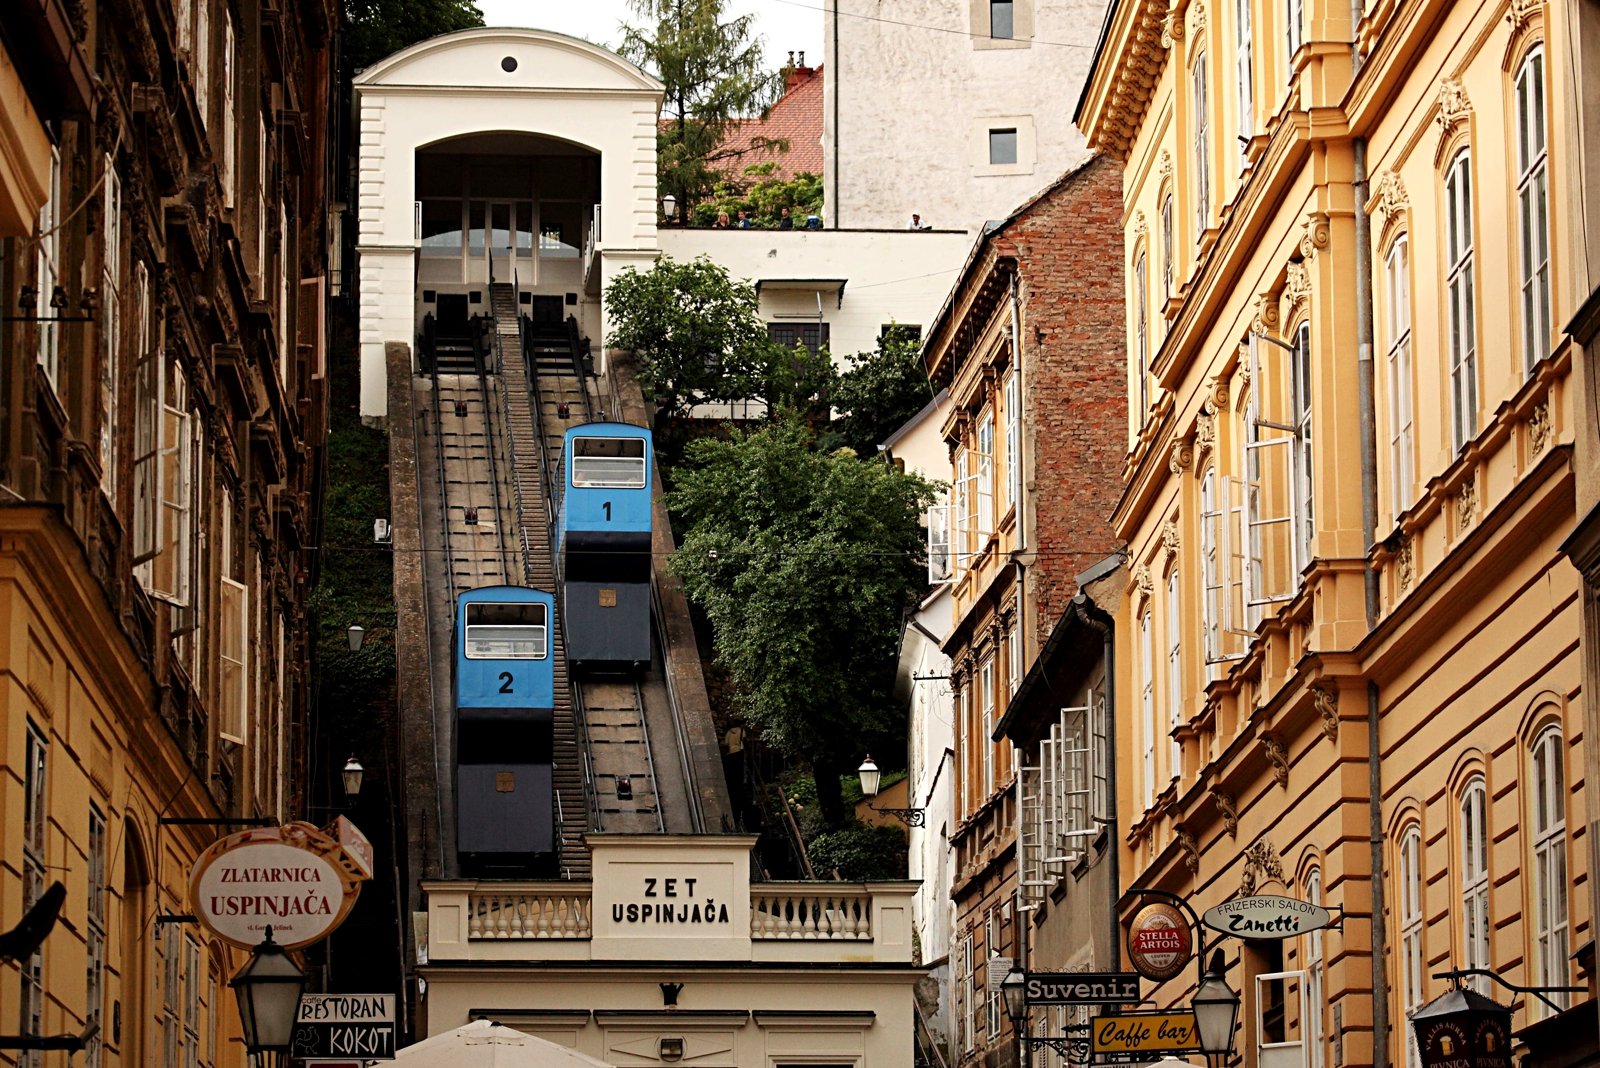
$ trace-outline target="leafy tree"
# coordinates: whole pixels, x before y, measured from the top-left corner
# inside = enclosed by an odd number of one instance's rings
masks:
[[[833,429],[843,443],[863,455],[873,455],[877,446],[925,406],[936,395],[920,361],[920,339],[904,329],[891,327],[879,340],[875,351],[847,357],[851,366],[841,374],[832,394],[832,403],[843,415],[835,423]]]
[[[605,298],[614,318],[609,345],[633,351],[639,362],[640,380],[668,412],[684,411],[697,402],[747,399],[759,395],[760,383],[772,362],[772,345],[759,312],[754,285],[732,279],[724,268],[703,256],[686,263],[663,257],[646,272],[625,268],[607,286]]]
[[[619,54],[655,74],[665,86],[664,121],[658,129],[658,193],[673,195],[686,210],[709,196],[728,165],[747,147],[729,139],[742,120],[764,114],[782,90],[782,72],[763,70],[759,38],[754,36],[754,15],[726,17],[726,0],[630,0],[630,7],[644,25],[625,25]],[[785,140],[757,137],[752,143],[759,147],[788,149]]]
[[[872,826],[858,821],[820,834],[808,843],[808,855],[819,876],[836,870],[845,881],[872,881],[906,878],[907,841],[903,831],[891,825]]]
[[[343,0],[346,23],[343,49],[347,72],[363,68],[407,46],[441,34],[484,25],[483,17],[473,0]]]
[[[830,351],[823,345],[814,353],[802,343],[796,343],[791,349],[771,341],[768,348],[761,385],[761,395],[771,410],[790,409],[804,412],[813,425],[824,423],[828,420],[828,401],[838,380],[838,376]]]
[[[782,208],[789,207],[796,228],[802,227],[807,215],[821,213],[823,202],[823,184],[820,175],[805,171],[789,179],[773,177],[777,164],[769,161],[744,168],[744,181],[723,180],[717,184],[711,198],[694,207],[691,220],[694,226],[710,227],[722,212],[734,220],[740,210],[746,211],[756,228],[777,228]]]
[[[670,564],[711,624],[719,661],[731,674],[740,711],[767,744],[812,766],[825,819],[833,827],[844,822],[838,771],[860,757],[862,738],[904,714],[890,694],[903,616],[921,591],[924,547],[919,518],[934,494],[929,481],[843,450],[825,454],[814,450],[811,432],[790,412],[753,434],[734,429],[727,440],[702,439],[691,443],[667,503],[683,521],[684,541]]]

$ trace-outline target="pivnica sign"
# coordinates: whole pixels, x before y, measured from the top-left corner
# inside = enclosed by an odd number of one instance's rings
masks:
[[[619,924],[649,924],[657,926],[676,925],[729,924],[728,903],[707,893],[699,876],[642,875],[642,886],[634,900],[614,901],[611,905],[613,922]]]
[[[1275,896],[1254,896],[1234,899],[1205,910],[1200,921],[1213,930],[1240,938],[1258,940],[1277,940],[1296,936],[1330,926],[1331,913],[1321,906],[1291,898]]]

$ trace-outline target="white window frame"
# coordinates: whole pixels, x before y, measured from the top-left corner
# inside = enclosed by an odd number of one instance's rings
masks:
[[[1525,367],[1529,372],[1549,353],[1551,327],[1550,246],[1548,211],[1548,163],[1546,93],[1543,44],[1531,48],[1518,69],[1515,85],[1516,152],[1520,282]]]
[[[1182,640],[1181,588],[1179,571],[1175,566],[1168,575],[1165,612],[1167,625],[1167,699],[1169,715],[1170,762],[1169,773],[1171,779],[1177,780],[1182,778],[1182,745],[1176,733],[1183,721],[1183,688],[1181,648]]]
[[[1193,147],[1196,182],[1196,220],[1197,238],[1210,226],[1210,197],[1211,199],[1209,155],[1208,55],[1203,49],[1196,57],[1191,73],[1194,137]]]
[[[1286,80],[1292,80],[1293,73],[1294,57],[1304,42],[1304,0],[1286,0]]]
[[[976,1008],[976,991],[974,987],[974,932],[969,928],[958,944],[958,963],[956,979],[956,995],[959,1000],[958,1014],[961,1048],[967,1054],[975,1050],[977,1025]]]
[[[1004,425],[1004,457],[1008,503],[1020,509],[1022,501],[1021,438],[1021,379],[1020,366],[1015,366],[1005,378],[1002,396],[1005,410]]]
[[[1465,969],[1490,969],[1491,934],[1489,910],[1489,895],[1487,807],[1487,792],[1484,778],[1480,775],[1469,779],[1458,795],[1460,843],[1459,887],[1462,903],[1460,916],[1462,953],[1460,966]],[[1481,976],[1471,976],[1467,982],[1481,994],[1488,995],[1488,980]]]
[[[1299,426],[1298,422],[1270,420],[1263,413],[1262,397],[1272,398],[1278,391],[1263,380],[1260,355],[1263,347],[1252,334],[1247,341],[1250,382],[1246,405],[1241,479],[1225,479],[1227,508],[1238,516],[1237,548],[1230,546],[1229,566],[1237,574],[1240,593],[1236,606],[1231,595],[1225,604],[1225,628],[1249,639],[1267,611],[1294,598],[1304,561],[1299,558],[1302,531]],[[1275,490],[1282,503],[1282,511],[1266,510]],[[1297,360],[1297,351],[1286,353],[1273,344],[1274,355]],[[1281,418],[1293,420],[1292,400],[1287,415]],[[1295,388],[1291,381],[1288,392],[1292,398]]]
[[[136,574],[147,591],[150,586],[150,560],[158,553],[157,534],[160,512],[159,459],[161,416],[165,383],[157,326],[154,319],[153,294],[147,267],[142,260],[135,265],[134,282],[137,322],[133,331],[135,347],[133,377],[134,428],[132,464],[133,492],[133,559]]]
[[[212,0],[195,0],[195,33],[193,43],[193,79],[195,100],[202,127],[209,127],[212,104],[210,93],[212,43],[210,28],[210,11]]]
[[[29,719],[25,721],[25,762],[23,772],[23,854],[22,907],[25,912],[44,894],[48,869],[48,827],[49,823],[48,740],[44,732]],[[24,1034],[42,1034],[44,1020],[43,951],[41,945],[19,963],[20,979],[19,1007],[20,1031]],[[22,1051],[17,1065],[37,1068],[42,1062],[40,1051]]]
[[[1155,750],[1156,722],[1154,695],[1154,655],[1151,613],[1147,608],[1140,617],[1140,637],[1142,680],[1141,703],[1143,736],[1143,775],[1145,790],[1145,806],[1147,810],[1153,808],[1157,791]]]
[[[1325,943],[1323,930],[1319,928],[1305,935],[1306,1017],[1303,1029],[1308,1049],[1307,1068],[1323,1068],[1326,1031],[1324,1026],[1325,998]],[[1305,891],[1307,903],[1322,905],[1321,868],[1311,867],[1305,877]]]
[[[181,1052],[181,934],[177,924],[167,924],[163,931],[162,944],[162,998],[161,1013],[163,1064],[177,1068]]]
[[[101,299],[100,319],[97,325],[101,339],[99,457],[101,468],[101,485],[108,498],[115,504],[117,487],[116,474],[115,438],[117,425],[122,342],[121,333],[121,300],[122,190],[113,155],[103,155],[104,194]]]
[[[221,165],[222,204],[225,209],[234,208],[236,196],[237,119],[235,113],[235,69],[237,64],[235,35],[231,14],[225,11],[223,17],[223,60],[221,73],[223,98]]]
[[[985,656],[980,665],[978,677],[981,739],[977,740],[982,752],[983,798],[985,802],[993,793],[996,786],[996,745],[992,740],[995,712],[995,660],[992,653]]]
[[[1160,222],[1163,263],[1162,294],[1162,316],[1165,320],[1166,305],[1170,302],[1174,288],[1175,268],[1175,247],[1173,205],[1173,193],[1169,190],[1163,197],[1160,212]]]
[[[1021,625],[1021,609],[1020,602],[1012,613],[1007,640],[1008,666],[1008,686],[1010,694],[1015,694],[1020,686],[1024,673],[1024,652]]]
[[[1226,561],[1220,557],[1223,531],[1226,518],[1219,492],[1217,465],[1213,462],[1208,464],[1200,479],[1200,549],[1203,593],[1202,602],[1202,622],[1205,658],[1209,679],[1220,677],[1216,665],[1225,659],[1223,641],[1223,602],[1226,595]]]
[[[48,196],[38,215],[36,313],[40,320],[37,324],[37,340],[36,359],[52,389],[60,393],[60,323],[53,319],[63,312],[51,305],[56,287],[61,284],[62,252],[61,231],[65,224],[62,218],[63,175],[60,149],[52,146]]]
[[[1240,145],[1240,164],[1241,170],[1249,164],[1249,143],[1254,134],[1253,66],[1251,0],[1236,0],[1236,74],[1238,81],[1238,134]]]
[[[219,604],[220,632],[218,645],[219,665],[218,685],[219,691],[217,726],[219,736],[240,745],[246,744],[249,735],[248,692],[249,668],[249,590],[245,584],[225,575],[219,578]]]
[[[1463,147],[1452,157],[1445,178],[1447,297],[1447,332],[1452,420],[1453,451],[1458,452],[1476,435],[1478,427],[1478,402],[1474,231],[1470,148]]]
[[[1412,822],[1400,835],[1398,850],[1398,911],[1400,919],[1400,991],[1402,1002],[1402,1019],[1421,1006],[1424,1000],[1423,907],[1423,896],[1421,866],[1422,838],[1420,826]],[[1404,1030],[1407,1064],[1414,1068],[1420,1063],[1412,1029],[1407,1026]]]
[[[1413,487],[1415,475],[1412,364],[1412,334],[1409,262],[1409,236],[1402,234],[1392,245],[1385,261],[1387,293],[1389,423],[1391,477],[1390,481],[1391,505],[1396,520],[1413,502]]]
[[[987,983],[987,968],[984,968],[982,982],[984,994],[987,1036],[991,1041],[999,1036],[1001,1027],[1000,991]],[[992,908],[986,912],[984,922],[985,962],[998,955],[999,933],[1001,924],[997,911]]]
[[[87,964],[85,1020],[91,1024],[103,1020],[105,988],[107,933],[107,820],[98,806],[91,802],[89,808],[86,866],[87,870],[85,939]],[[84,1049],[84,1068],[99,1068],[103,1062],[104,1040],[99,1032],[89,1038]]]
[[[951,503],[940,503],[929,506],[927,513],[927,558],[928,580],[930,585],[943,585],[952,582],[956,576],[952,550]]]
[[[1530,747],[1530,770],[1535,916],[1533,958],[1535,985],[1547,987],[1565,986],[1570,983],[1569,946],[1570,927],[1566,819],[1566,795],[1565,742],[1560,726],[1551,724],[1539,732]],[[1547,996],[1563,1009],[1570,1005],[1570,994],[1552,993]],[[1549,1014],[1549,1009],[1536,999],[1531,1005],[1536,1019]]]
[[[1309,1014],[1309,998],[1307,977],[1303,970],[1269,972],[1255,975],[1254,1020],[1253,1032],[1257,1036],[1256,1063],[1261,1066],[1301,1065],[1306,1063],[1305,1052],[1308,1037],[1306,1026]],[[1281,1002],[1274,1001],[1266,991],[1275,984],[1283,988],[1284,994]],[[1298,991],[1298,1012],[1290,1009],[1290,993]],[[1274,1006],[1281,1008],[1281,1013],[1269,1021],[1268,1012]],[[1281,1028],[1281,1038],[1272,1039],[1274,1027]],[[1297,1022],[1299,1038],[1290,1038],[1292,1030]]]
[[[186,934],[183,940],[183,981],[180,1044],[180,1062],[183,1068],[198,1068],[200,1047],[200,1012],[201,948],[199,942]]]
[[[1294,485],[1292,489],[1292,500],[1295,512],[1296,553],[1291,574],[1291,584],[1298,586],[1300,572],[1311,559],[1315,533],[1315,484],[1311,344],[1309,323],[1302,321],[1296,330],[1290,368],[1291,412],[1294,428]]]
[[[976,431],[976,469],[975,494],[977,518],[977,533],[980,539],[980,550],[984,540],[996,530],[994,460],[995,416],[993,406],[985,407],[978,420]]]
[[[1148,417],[1150,406],[1149,357],[1147,305],[1148,301],[1146,276],[1147,258],[1142,248],[1134,262],[1134,335],[1135,373],[1137,380],[1138,425],[1142,426]]]
[[[958,447],[953,460],[953,476],[951,488],[952,524],[954,549],[953,560],[953,574],[958,577],[970,567],[974,552],[972,547],[974,539],[973,528],[975,521],[973,496],[971,482],[969,452],[965,447]]]

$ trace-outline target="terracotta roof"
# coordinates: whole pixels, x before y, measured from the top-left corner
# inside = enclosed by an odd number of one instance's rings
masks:
[[[738,156],[725,161],[728,171],[736,178],[750,165],[772,161],[777,164],[774,177],[787,180],[804,171],[821,175],[823,168],[823,68],[790,67],[785,93],[770,109],[767,119],[747,119],[734,126],[724,141],[724,146],[744,148]],[[749,147],[753,138],[787,139],[788,152]]]

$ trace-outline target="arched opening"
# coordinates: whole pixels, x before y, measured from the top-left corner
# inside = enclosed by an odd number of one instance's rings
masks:
[[[121,1062],[131,1064],[144,1063],[148,1049],[146,1041],[147,992],[151,986],[149,926],[153,918],[150,866],[138,828],[130,819],[124,824],[123,875],[121,890],[121,918],[120,989],[118,1001],[113,1005],[108,1040],[119,1051]]]
[[[598,227],[596,207],[600,199],[601,157],[595,150],[568,141],[530,133],[505,131],[471,134],[433,143],[417,150],[415,191],[418,218],[417,325],[421,333],[425,316],[431,315],[439,332],[449,335],[464,331],[469,317],[487,312],[482,293],[489,284],[514,284],[520,303],[519,312],[539,322],[559,322],[579,310],[575,305],[584,285],[584,254]]]

